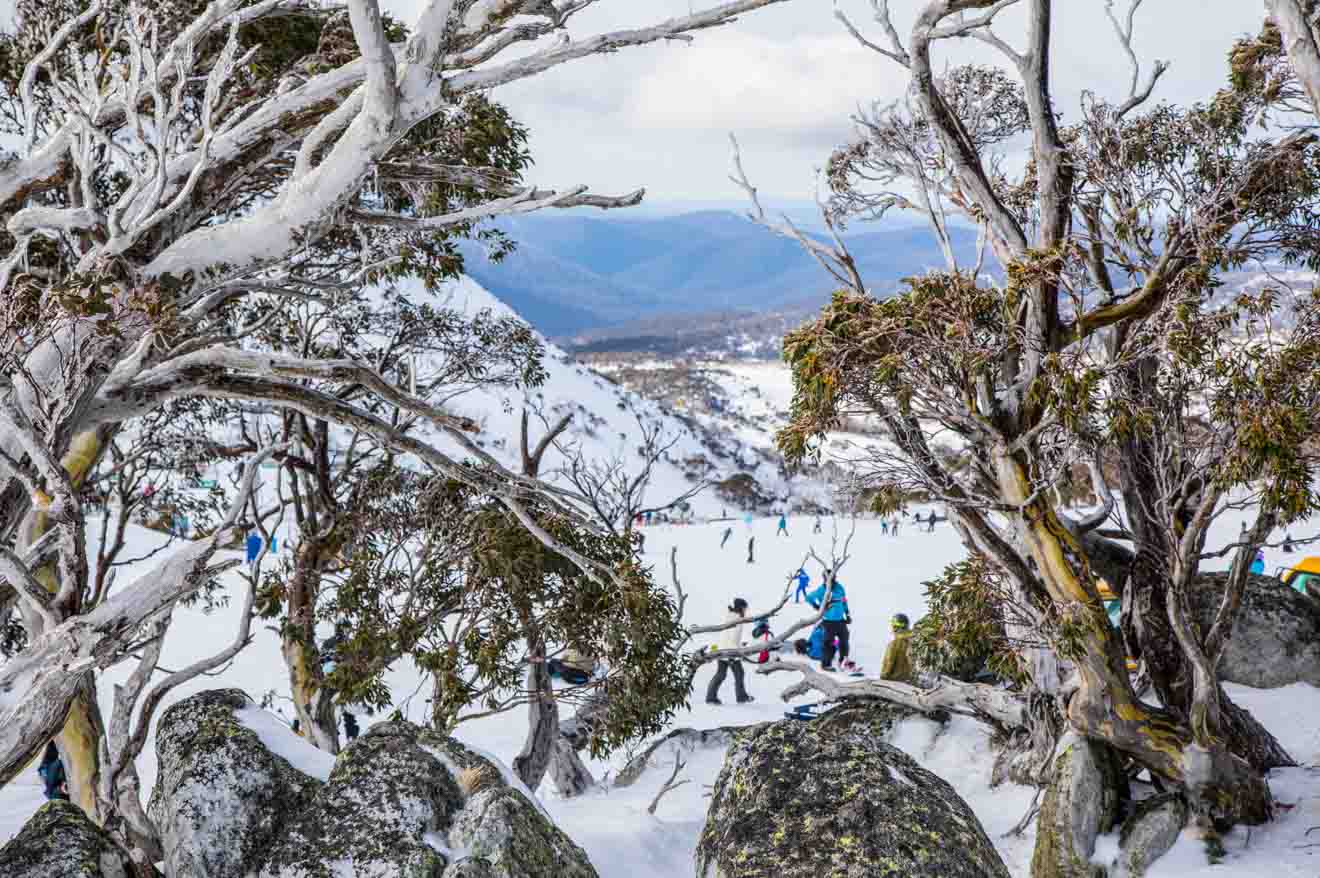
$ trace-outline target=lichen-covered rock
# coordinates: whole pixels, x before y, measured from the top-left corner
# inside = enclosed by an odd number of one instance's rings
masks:
[[[419,728],[406,723],[379,723],[339,754],[327,784],[318,791],[309,806],[298,814],[261,860],[257,874],[263,878],[332,878],[343,874],[365,878],[441,878],[449,859],[427,838],[451,823],[463,805],[463,796],[444,761],[418,743]]]
[[[1275,688],[1302,681],[1320,687],[1320,602],[1285,585],[1275,578],[1253,575],[1248,577],[1246,592],[1226,651],[1218,667],[1221,680],[1259,688]],[[1193,617],[1204,631],[1212,624],[1225,588],[1226,573],[1201,575],[1187,592]]]
[[[1120,873],[1128,878],[1141,878],[1149,867],[1172,847],[1187,822],[1189,811],[1186,803],[1179,794],[1169,793],[1146,799],[1138,803],[1124,824],[1120,834]]]
[[[299,812],[321,784],[291,767],[287,761],[269,751],[254,732],[239,723],[233,712],[254,705],[244,692],[232,689],[203,692],[174,704],[161,717],[157,731],[158,778],[148,810],[161,834],[166,872],[173,878],[240,878],[248,873],[256,857],[271,844],[290,816]]]
[[[30,818],[19,833],[0,849],[0,877],[9,878],[127,878],[133,876],[132,864],[105,832],[89,820],[80,808],[65,801],[52,801],[47,803]]]
[[[445,878],[455,878],[459,875],[486,878],[599,878],[586,853],[552,822],[528,790],[510,784],[507,770],[451,739],[423,731],[418,740],[433,752],[439,754],[455,774],[464,800],[445,836],[448,848],[465,856],[455,864],[473,871],[446,871]]]
[[[1007,878],[1009,873],[974,814],[950,785],[883,740],[908,711],[883,703],[841,706],[810,722],[784,721],[754,730],[733,744],[715,785],[712,803],[697,850],[697,874],[703,878],[814,878],[825,875],[852,878]]]
[[[1097,836],[1112,830],[1118,818],[1122,803],[1127,797],[1127,780],[1111,748],[1070,733],[1060,741],[1054,761],[1054,777],[1046,792],[1037,821],[1037,839],[1031,866],[1031,878],[1104,878],[1106,867],[1091,863]]]

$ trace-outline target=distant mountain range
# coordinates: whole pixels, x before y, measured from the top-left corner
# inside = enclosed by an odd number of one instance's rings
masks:
[[[467,273],[548,336],[559,338],[666,316],[724,313],[746,316],[780,310],[805,312],[826,301],[833,288],[830,277],[797,243],[774,234],[731,211],[702,211],[673,216],[643,218],[618,216],[538,215],[502,220],[499,226],[517,242],[517,250],[500,264],[491,264],[477,245],[464,245]],[[902,277],[944,265],[939,249],[923,227],[893,227],[848,235],[847,241],[866,278],[878,292],[895,285]],[[956,230],[956,247],[970,262],[975,246],[974,232]]]

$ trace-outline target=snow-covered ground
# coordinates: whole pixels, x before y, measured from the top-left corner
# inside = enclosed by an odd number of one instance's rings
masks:
[[[684,776],[692,781],[664,797],[654,818],[645,811],[670,768],[668,755],[629,789],[603,787],[575,801],[559,800],[547,784],[539,794],[550,814],[588,851],[604,878],[668,878],[691,874],[693,852],[708,803],[706,795],[720,768],[723,752],[713,749],[688,755]],[[746,596],[754,611],[772,604],[811,546],[827,557],[832,520],[826,518],[826,534],[812,536],[810,518],[789,519],[789,537],[776,537],[773,518],[738,525],[726,549],[718,548],[723,525],[659,526],[647,529],[646,554],[661,581],[668,582],[668,551],[676,545],[690,622],[716,622],[734,596]],[[899,537],[881,536],[877,521],[861,520],[852,546],[853,556],[839,576],[848,589],[856,659],[873,673],[889,638],[887,619],[896,611],[919,617],[924,608],[922,584],[964,553],[947,524],[928,534],[910,526]],[[1150,875],[1177,878],[1202,874],[1216,878],[1317,876],[1320,860],[1305,831],[1320,824],[1320,769],[1301,768],[1277,772],[1272,782],[1278,801],[1289,806],[1274,825],[1236,833],[1229,839],[1227,859],[1211,871],[1195,842],[1186,840]],[[1003,836],[1026,812],[1033,791],[1012,785],[989,790],[990,752],[986,729],[971,720],[955,719],[942,733],[929,721],[914,718],[897,729],[894,742],[953,785],[977,813],[1015,876],[1026,876],[1035,834],[1032,828],[1016,839]],[[1269,692],[1230,687],[1233,696],[1252,709],[1303,764],[1320,765],[1320,690],[1301,684]],[[777,697],[790,678],[748,675],[755,704],[734,705],[727,681],[724,707],[703,704],[709,669],[697,677],[692,706],[674,716],[672,727],[706,728],[778,720],[786,706]],[[240,687],[257,699],[266,691],[287,692],[275,633],[260,628],[251,644],[219,678],[198,680],[174,693],[169,702],[206,688]],[[162,664],[170,668],[220,648],[232,635],[237,601],[210,613],[181,609],[166,642]],[[461,726],[456,735],[510,762],[525,738],[525,716],[514,713]],[[34,768],[0,791],[0,841],[11,837],[42,801]],[[410,718],[424,720],[426,691],[414,669],[401,664],[389,679],[398,706]],[[124,664],[101,676],[102,708],[108,711],[111,687],[132,669]],[[134,528],[128,553],[134,556],[162,539],[158,534]],[[139,762],[144,789],[150,790],[158,769],[150,746]],[[599,779],[622,766],[627,754],[617,754],[611,761],[590,765]],[[250,717],[265,737],[283,734],[274,717]],[[1222,520],[1216,539],[1227,540],[1237,533],[1237,519]],[[326,770],[314,752],[297,757],[318,774]],[[747,537],[756,536],[756,564],[746,564]],[[1269,568],[1283,563],[1286,556],[1270,553]],[[290,733],[281,748],[302,746]],[[123,570],[119,582],[132,582],[134,571]],[[797,608],[790,607],[783,620],[797,618]]]

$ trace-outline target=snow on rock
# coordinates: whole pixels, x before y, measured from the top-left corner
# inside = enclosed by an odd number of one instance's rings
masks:
[[[0,874],[6,878],[64,878],[129,878],[135,874],[132,862],[120,850],[106,832],[88,819],[80,808],[68,802],[52,801],[43,806],[26,824],[20,833],[0,849]]]
[[[406,723],[379,723],[341,752],[327,782],[266,850],[255,873],[260,878],[321,878],[326,875],[355,875],[361,878],[388,878],[400,875],[439,878],[448,864],[446,857],[426,842],[426,835],[438,826],[447,826],[462,807],[463,795],[448,769],[418,745],[418,728]]]
[[[883,741],[909,712],[886,703],[843,705],[810,722],[784,720],[749,732],[732,746],[714,788],[710,811],[697,851],[697,875],[706,878],[749,878],[764,875],[805,878],[827,875],[902,875],[911,878],[1008,878],[1010,873],[974,813],[945,780],[921,767],[912,757]]]
[[[335,756],[317,748],[295,733],[279,718],[265,710],[252,706],[234,710],[234,715],[239,724],[255,733],[265,748],[273,754],[282,758],[298,771],[323,782],[328,781],[335,764]]]
[[[1059,743],[1055,756],[1055,776],[1046,792],[1038,818],[1036,847],[1031,866],[1031,878],[1094,878],[1097,872],[1092,862],[1098,837],[1114,829],[1119,817],[1122,800],[1126,798],[1127,781],[1119,761],[1110,748],[1097,745],[1069,731]]]
[[[268,749],[262,737],[238,718],[255,712],[251,700],[241,690],[229,689],[201,693],[172,705],[161,718],[155,740],[160,769],[148,812],[162,835],[166,872],[173,878],[244,878],[258,857],[284,828],[285,821],[308,803],[320,784]]]
[[[526,787],[508,782],[510,775],[498,760],[481,755],[449,738],[403,721],[378,723],[339,754],[326,783],[259,860],[257,878],[322,878],[327,875],[352,875],[364,878],[395,876],[442,878],[599,878],[583,850],[550,821]]]

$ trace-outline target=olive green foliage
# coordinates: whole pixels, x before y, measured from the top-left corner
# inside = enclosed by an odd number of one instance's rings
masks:
[[[608,710],[593,734],[592,748],[598,752],[658,730],[687,696],[686,669],[680,651],[684,633],[673,599],[640,564],[630,538],[599,533],[556,512],[533,505],[528,512],[557,543],[614,573],[610,578],[588,576],[562,554],[545,547],[502,503],[455,481],[425,479],[406,470],[383,466],[360,482],[350,503],[354,520],[342,551],[345,570],[324,615],[346,625],[349,640],[339,648],[339,663],[327,681],[341,701],[385,706],[390,702],[382,676],[391,663],[406,655],[435,681],[431,713],[436,727],[446,731],[468,716],[511,708],[526,702],[527,633],[535,627],[552,657],[566,647],[600,659],[607,669]],[[583,697],[594,687],[560,691],[564,697]]]
[[[966,560],[947,566],[940,577],[924,583],[928,613],[913,626],[911,650],[918,668],[958,678],[965,678],[983,668],[1004,679],[1022,682],[1026,673],[1015,649],[1018,645],[1009,640],[1004,622],[1012,613],[1012,594],[1002,573],[982,555],[974,554]]]
[[[1038,633],[1072,656],[1088,642],[1059,595],[1073,586],[1049,581],[1010,533],[1041,519],[1075,517],[1060,498],[1079,494],[1086,464],[1119,460],[1134,439],[1158,445],[1156,478],[1137,486],[1167,529],[1157,553],[1175,552],[1189,525],[1205,530],[1221,508],[1213,502],[1243,488],[1258,493],[1262,511],[1284,525],[1320,508],[1314,485],[1320,466],[1311,438],[1320,430],[1316,294],[1267,287],[1229,296],[1223,276],[1267,260],[1315,269],[1320,259],[1320,150],[1311,134],[1261,136],[1252,125],[1282,100],[1266,75],[1280,48],[1269,30],[1258,40],[1238,44],[1231,87],[1190,108],[1159,104],[1131,112],[1088,96],[1079,118],[1059,131],[1066,155],[1070,224],[1056,244],[1017,251],[999,284],[957,269],[904,279],[900,292],[885,301],[853,288],[837,292],[817,318],[784,337],[795,390],[790,420],[776,440],[790,462],[817,456],[827,433],[861,413],[881,421],[896,449],[875,454],[866,486],[876,511],[889,515],[911,496],[939,497],[976,535],[968,545],[981,556],[932,585],[933,615],[925,627],[926,642],[949,637],[963,649],[977,652],[1002,618],[986,587],[989,576],[1006,576],[1034,608]],[[942,94],[973,140],[1001,206],[1017,216],[1032,239],[1041,209],[1034,162],[1015,181],[1003,176],[991,150],[998,134],[1021,125],[1012,82],[967,72],[940,82]],[[876,168],[901,165],[900,147],[928,129],[917,110],[899,108],[859,130],[865,143],[836,154],[831,169],[832,207],[856,217],[886,205],[863,197],[866,185],[889,182]],[[925,137],[929,179],[955,189],[948,200],[976,221],[979,207],[961,200],[939,142]],[[1083,588],[1095,578],[1074,538],[1059,541]],[[957,438],[963,455],[956,465],[929,443],[933,428]],[[1210,513],[1194,521],[1193,510],[1209,502]]]

